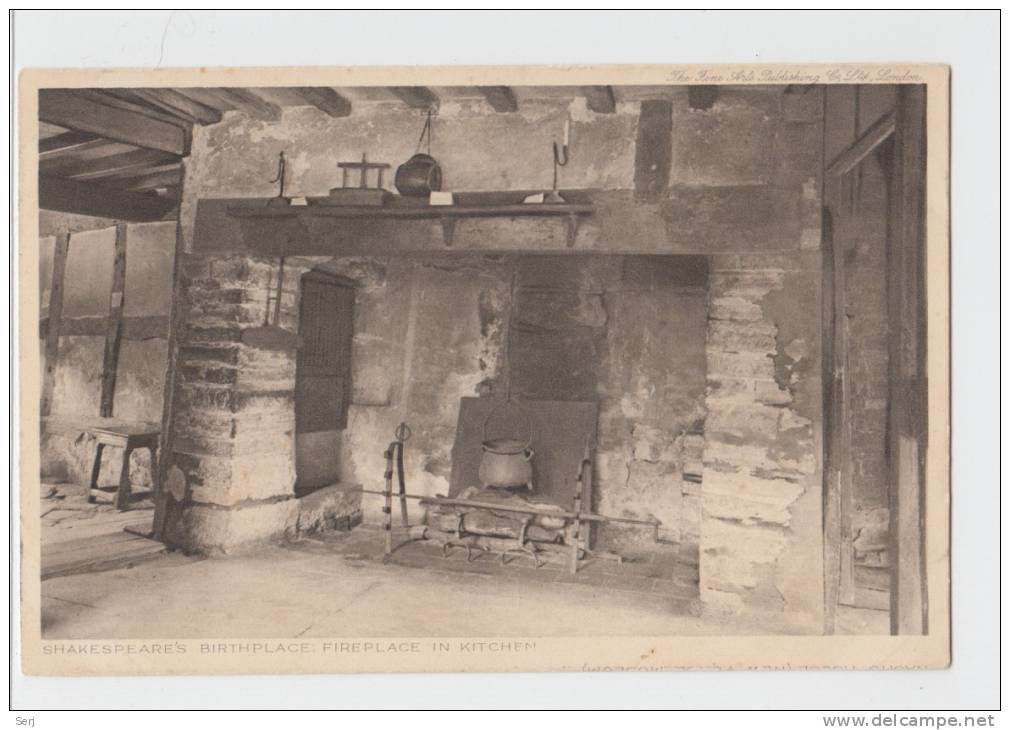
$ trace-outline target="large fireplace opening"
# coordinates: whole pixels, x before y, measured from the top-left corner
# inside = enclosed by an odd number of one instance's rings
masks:
[[[591,542],[599,550],[647,550],[659,540],[696,556],[699,532],[705,394],[708,260],[703,256],[576,255],[457,255],[311,260],[313,271],[302,283],[301,317],[305,317],[307,291],[328,276],[354,285],[353,326],[348,397],[342,428],[297,435],[299,485],[323,486],[319,474],[335,474],[334,481],[380,491],[387,468],[386,449],[399,422],[410,425],[411,438],[404,448],[404,477],[410,494],[486,499],[490,493],[478,477],[482,443],[489,438],[529,441],[532,489],[511,490],[518,498],[571,511],[578,467],[589,449],[593,469],[592,488],[581,509],[614,517],[659,522],[658,530],[634,523],[593,523]],[[421,505],[411,506],[411,520],[448,531],[459,510]],[[383,497],[365,492],[362,502],[363,521],[373,525],[384,521]],[[320,405],[307,389],[296,389],[296,412],[310,411]]]

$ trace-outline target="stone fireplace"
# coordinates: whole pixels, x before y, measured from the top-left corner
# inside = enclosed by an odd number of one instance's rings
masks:
[[[319,489],[296,499],[295,350],[266,350],[246,343],[242,334],[262,324],[279,269],[279,260],[245,255],[189,255],[185,263],[186,324],[179,336],[173,470],[168,480],[167,541],[184,549],[228,553],[257,541],[381,520],[381,497],[361,494],[358,487],[381,489],[385,448],[397,423],[407,421],[415,433],[404,458],[409,492],[446,495],[461,397],[508,394],[522,400],[596,400],[600,405],[593,509],[606,514],[660,519],[662,538],[700,552],[702,596],[710,606],[737,611],[749,601],[780,609],[791,578],[809,580],[800,563],[791,561],[790,546],[798,540],[818,541],[819,525],[796,521],[796,510],[815,510],[818,438],[810,415],[819,405],[816,280],[792,258],[611,255],[526,256],[461,254],[413,257],[293,257],[285,261],[279,326],[298,332],[299,282],[307,271],[327,271],[355,283],[354,331],[347,427],[337,434],[338,478]],[[602,546],[641,546],[648,532],[613,526],[598,533]]]
[[[179,388],[175,422],[176,507],[186,516],[171,520],[170,539],[184,547],[230,550],[252,537],[272,537],[320,527],[300,515],[294,488],[299,462],[330,459],[335,445],[339,453],[333,485],[324,485],[331,523],[379,522],[381,498],[356,494],[355,485],[379,489],[385,465],[383,452],[397,423],[406,421],[415,433],[405,457],[409,491],[426,495],[447,494],[461,398],[480,395],[528,401],[561,400],[599,402],[594,508],[603,513],[661,520],[663,539],[698,545],[705,413],[705,379],[708,266],[704,257],[596,255],[544,256],[491,256],[459,254],[417,258],[294,258],[285,261],[280,326],[298,332],[299,282],[306,271],[326,271],[354,283],[354,334],[351,355],[351,394],[345,426],[333,440],[295,456],[295,350],[266,350],[249,344],[243,335],[261,325],[280,262],[243,256],[190,256],[185,264],[187,320],[178,351]],[[647,540],[642,531],[614,529],[600,531],[603,543]]]
[[[658,518],[664,540],[696,547],[702,600],[711,611],[787,614],[809,630],[820,630],[824,588],[807,568],[822,559],[820,154],[821,108],[818,99],[755,87],[722,90],[715,105],[703,111],[665,102],[619,105],[614,114],[600,116],[555,100],[530,103],[520,115],[493,115],[481,107],[446,107],[438,122],[459,146],[438,152],[454,190],[537,189],[536,160],[546,119],[573,117],[573,132],[594,155],[576,159],[564,178],[593,202],[593,214],[580,221],[489,218],[459,221],[450,235],[437,221],[361,221],[348,226],[301,213],[288,220],[236,217],[232,208],[272,194],[259,173],[272,167],[279,149],[301,150],[292,160],[297,195],[325,195],[335,162],[369,149],[369,157],[398,159],[408,154],[397,146],[414,121],[376,105],[366,126],[358,119],[323,119],[304,109],[271,123],[229,119],[194,135],[194,164],[187,172],[182,212],[187,249],[181,280],[165,537],[177,547],[206,552],[231,552],[261,540],[379,520],[382,499],[357,488],[381,489],[385,449],[398,422],[406,421],[415,433],[404,454],[409,492],[430,495],[447,493],[461,398],[478,396],[598,402],[594,510],[604,514]],[[298,335],[301,277],[316,270],[352,282],[354,291],[350,389],[344,428],[295,444],[297,350],[262,349],[245,335],[268,320],[282,253],[284,272],[277,327]],[[659,189],[638,187],[644,116],[672,115],[672,164]],[[613,526],[598,535],[607,546],[635,546],[643,535]],[[300,465],[322,463],[326,474],[296,496]],[[489,137],[516,154],[493,159],[475,142]],[[351,140],[339,150],[331,140]]]

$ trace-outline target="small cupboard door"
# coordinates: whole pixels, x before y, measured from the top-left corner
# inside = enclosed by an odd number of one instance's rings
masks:
[[[298,353],[296,376],[296,433],[302,434],[343,430],[347,423],[347,411],[350,395],[350,374],[354,292],[349,282],[321,272],[311,272],[303,276],[299,326],[301,342]]]

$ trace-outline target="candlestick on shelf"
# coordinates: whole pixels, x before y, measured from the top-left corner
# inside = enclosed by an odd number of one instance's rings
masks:
[[[553,148],[553,159],[554,163],[553,174],[553,186],[551,191],[545,194],[544,203],[561,203],[565,202],[563,198],[558,191],[558,168],[566,166],[569,160],[569,149],[570,119],[566,119],[563,129],[563,143],[559,149],[557,142],[552,142]]]

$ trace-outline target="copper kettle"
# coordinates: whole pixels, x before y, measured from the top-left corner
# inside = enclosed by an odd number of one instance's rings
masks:
[[[482,452],[478,475],[481,485],[485,487],[501,488],[524,487],[529,491],[533,491],[533,471],[531,461],[534,455],[532,426],[530,422],[527,440],[511,438],[488,438],[487,425],[491,418],[503,404],[499,404],[490,411],[485,419],[482,429]]]

